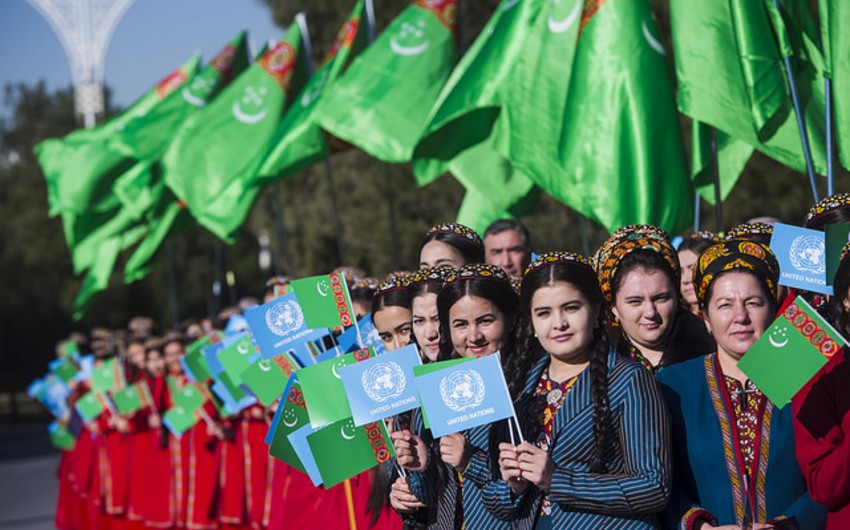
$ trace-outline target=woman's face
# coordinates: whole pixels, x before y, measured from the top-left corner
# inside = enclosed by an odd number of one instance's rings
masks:
[[[763,287],[753,274],[742,272],[730,272],[722,275],[712,282],[711,296],[706,305],[706,325],[716,340],[718,349],[718,355],[725,355],[737,361],[747,352],[770,324],[774,313],[773,305],[766,296]]]
[[[675,314],[678,308],[678,298],[675,287],[668,277],[661,270],[638,267],[628,272],[620,284],[612,309],[627,336],[636,346],[656,351],[663,351],[667,344]]]
[[[179,342],[169,342],[164,348],[164,360],[169,374],[176,375],[183,374],[183,370],[179,361],[184,354],[183,347]]]
[[[388,351],[394,350],[409,345],[412,339],[411,334],[412,327],[411,322],[411,311],[405,307],[397,306],[384,306],[373,314],[373,322],[384,345]]]
[[[580,363],[588,360],[593,338],[593,327],[598,315],[598,309],[593,307],[582,293],[568,282],[560,281],[538,288],[532,296],[530,307],[532,325],[536,336],[545,350],[552,356],[563,362]]]
[[[143,345],[135,342],[128,345],[126,351],[127,361],[133,366],[138,369],[145,369],[145,349]]]
[[[420,268],[442,266],[449,266],[455,268],[460,268],[466,264],[462,254],[455,248],[438,240],[433,240],[424,245],[420,253]]]
[[[691,308],[696,308],[698,302],[692,281],[693,279],[693,269],[699,256],[693,250],[683,250],[678,253],[681,271],[680,290],[682,297]]]
[[[490,300],[472,295],[465,295],[452,305],[449,311],[448,320],[452,344],[458,355],[462,357],[478,357],[491,354],[501,350],[506,344],[512,323],[508,323],[504,314]]]
[[[149,374],[155,377],[163,375],[165,372],[165,362],[161,351],[155,349],[147,351],[146,364],[146,368]]]
[[[425,293],[416,296],[412,301],[412,319],[413,333],[420,348],[422,353],[429,361],[436,361],[439,351],[439,341],[440,337],[439,322],[439,316],[437,306],[437,293]]]

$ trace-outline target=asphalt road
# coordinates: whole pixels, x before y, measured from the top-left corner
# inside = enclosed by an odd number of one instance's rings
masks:
[[[55,474],[58,466],[59,453],[51,447],[46,431],[46,424],[28,424],[16,426],[0,426],[0,530],[46,530],[55,528],[53,523],[58,486]]]

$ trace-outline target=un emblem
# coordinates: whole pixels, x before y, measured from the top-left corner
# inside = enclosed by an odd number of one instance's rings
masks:
[[[825,245],[823,241],[817,237],[813,236],[801,236],[795,238],[790,246],[789,255],[789,259],[794,267],[799,270],[810,272],[814,274],[824,274],[826,270],[825,249]]]
[[[485,395],[485,388],[483,379],[477,371],[473,370],[459,370],[441,379],[440,384],[441,397],[445,405],[450,409],[456,412],[460,412],[466,409],[479,406],[483,402]]]
[[[390,362],[386,363],[378,363],[362,373],[361,380],[362,385],[366,394],[374,401],[380,403],[399,396],[404,392],[406,385],[406,379],[402,368],[395,362]]]
[[[302,327],[304,323],[304,318],[300,308],[296,302],[290,300],[273,305],[266,311],[265,320],[269,330],[276,335],[283,337]]]

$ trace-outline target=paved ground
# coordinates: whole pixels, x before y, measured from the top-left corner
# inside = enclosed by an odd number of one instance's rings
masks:
[[[60,455],[50,446],[45,424],[28,424],[16,426],[0,426],[0,530],[46,530],[54,528],[53,522],[58,485],[55,475]]]

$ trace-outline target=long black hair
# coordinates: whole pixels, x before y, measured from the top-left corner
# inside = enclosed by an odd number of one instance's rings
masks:
[[[540,288],[562,282],[568,283],[582,294],[599,315],[594,325],[593,338],[588,367],[591,380],[591,391],[594,409],[592,417],[594,438],[597,442],[590,468],[592,472],[603,472],[605,468],[604,461],[604,451],[608,443],[611,415],[608,391],[608,360],[609,344],[602,310],[603,296],[595,273],[589,265],[576,261],[551,261],[535,268],[533,263],[524,275],[521,286],[519,319],[516,328],[516,351],[506,364],[505,370],[510,392],[515,400],[520,397],[526,385],[529,373],[544,351],[534,332],[531,317],[531,301],[534,294]]]
[[[438,241],[446,244],[458,251],[464,260],[464,264],[481,263],[485,262],[485,255],[483,243],[479,236],[470,229],[462,225],[446,224],[433,227],[427,232],[420,245],[417,255],[419,257],[425,245],[432,241]],[[457,231],[448,229],[455,226],[460,229]],[[470,235],[463,235],[462,231]]]
[[[464,276],[465,272],[473,269],[468,266],[460,269],[458,277],[446,283],[438,295],[437,303],[440,322],[440,350],[437,361],[447,360],[452,358],[454,352],[449,321],[449,312],[452,306],[465,296],[474,296],[488,300],[496,306],[505,318],[505,328],[507,332],[507,340],[500,353],[503,364],[512,356],[514,343],[512,330],[516,321],[518,301],[517,296],[504,272],[489,265],[477,264],[474,268],[487,269],[493,269],[493,274],[486,276],[480,276],[474,275]]]

